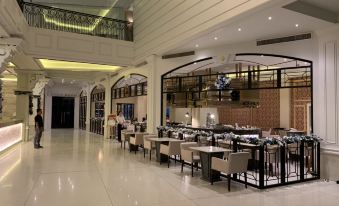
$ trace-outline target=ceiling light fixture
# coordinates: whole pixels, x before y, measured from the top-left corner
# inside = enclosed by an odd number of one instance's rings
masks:
[[[194,46],[197,48],[200,46],[197,44]]]
[[[57,60],[42,59],[38,59],[44,70],[59,70],[78,71],[105,71],[110,72],[115,71],[123,67],[118,66],[106,65],[88,63],[76,62],[65,61]]]
[[[218,40],[218,37],[214,37],[214,40]]]
[[[270,16],[269,15],[268,20],[272,20],[272,17]]]
[[[243,30],[240,28],[238,28],[239,33],[241,31]]]
[[[17,82],[17,78],[1,77],[0,80],[4,81],[13,82]]]
[[[295,27],[299,27],[299,24],[295,24]]]

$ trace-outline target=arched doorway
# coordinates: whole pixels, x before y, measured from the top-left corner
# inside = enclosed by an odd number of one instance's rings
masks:
[[[294,130],[306,134],[312,133],[312,73],[313,65],[311,61],[294,57],[270,54],[254,53],[241,53],[229,57],[226,61],[211,57],[195,61],[176,68],[162,76],[162,89],[161,116],[162,125],[165,121],[179,124],[200,127],[208,127],[212,128],[225,125],[256,128],[263,130],[275,129],[278,136],[281,130],[286,131]]]
[[[112,86],[111,90],[112,94],[111,107],[111,113],[116,115],[118,111],[122,111],[124,115],[126,120],[133,122],[144,122],[147,117],[147,77],[139,74],[131,74],[121,78]]]
[[[84,89],[80,94],[79,107],[79,128],[83,130],[86,130],[86,123],[87,107],[87,93]]]
[[[102,85],[98,85],[93,88],[93,89],[91,93],[90,112],[90,131],[97,134],[103,135],[104,133],[104,128],[105,106],[105,87]]]

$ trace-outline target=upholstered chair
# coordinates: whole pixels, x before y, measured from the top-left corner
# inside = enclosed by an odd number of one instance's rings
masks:
[[[175,162],[176,160],[176,156],[181,154],[180,144],[184,142],[183,140],[178,140],[176,141],[170,141],[168,145],[162,144],[160,146],[160,154],[162,154],[168,156],[168,167],[169,169],[170,160],[170,156],[174,155],[175,157]],[[161,165],[161,160],[160,163]]]
[[[250,153],[244,152],[240,152],[236,153],[230,153],[230,154],[227,160],[219,159],[221,158],[212,157],[211,171],[212,170],[222,172],[226,174],[228,179],[228,191],[230,191],[231,175],[231,174],[240,173],[244,173],[245,181],[245,186],[247,189],[247,173],[248,161],[250,157]],[[213,179],[211,179],[211,184],[213,184]]]
[[[189,163],[191,167],[191,175],[193,178],[193,169],[195,163],[198,171],[198,162],[200,162],[200,159],[199,152],[194,152],[189,148],[192,147],[197,147],[199,146],[197,142],[186,142],[180,144],[181,150],[181,161],[182,163],[181,168],[181,172],[183,172],[183,169],[185,162]]]
[[[133,147],[135,152],[135,154],[138,149],[139,145],[142,145],[144,142],[143,136],[147,133],[135,133],[135,136],[134,137],[130,137],[130,142],[129,140],[130,146],[130,150],[131,152]]]
[[[152,143],[154,142],[147,140],[150,138],[155,138],[158,136],[154,134],[150,134],[148,135],[144,135],[143,141],[144,151],[144,157],[145,159],[146,151],[147,149],[149,152],[149,159],[151,160],[152,149],[153,151],[155,148],[155,144]]]
[[[125,144],[127,141],[128,143],[131,135],[130,133],[134,131],[128,130],[122,130],[121,133],[121,147],[122,149],[122,145],[125,150]]]

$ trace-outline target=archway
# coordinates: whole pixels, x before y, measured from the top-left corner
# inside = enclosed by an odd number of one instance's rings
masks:
[[[104,130],[105,112],[105,88],[103,85],[99,84],[100,85],[95,86],[92,91],[91,93],[90,110],[90,131],[94,133],[102,135],[104,134]]]
[[[166,120],[174,123],[199,127],[212,127],[226,125],[239,125],[243,127],[255,127],[265,131],[270,128],[278,130],[294,128],[298,131],[308,134],[312,132],[313,117],[312,110],[312,72],[313,66],[312,61],[288,56],[258,53],[240,53],[229,57],[225,62],[225,58],[211,57],[191,62],[182,66],[178,67],[163,75],[161,81],[162,86],[161,107],[161,117],[162,125]],[[214,119],[209,118],[207,114],[213,114]]]
[[[119,111],[122,111],[125,117],[125,119],[138,124],[137,122],[142,122],[146,119],[147,115],[147,77],[140,74],[133,73],[121,78],[112,86],[111,91],[112,96],[111,105],[111,113],[115,114]]]
[[[86,124],[87,108],[87,92],[86,90],[82,90],[80,94],[79,105],[79,128],[83,130],[86,130]]]

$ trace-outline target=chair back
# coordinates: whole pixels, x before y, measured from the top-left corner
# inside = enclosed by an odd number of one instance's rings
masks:
[[[197,142],[184,142],[180,144],[181,151],[182,150],[191,150],[190,147],[198,147],[199,146]]]
[[[189,161],[191,162],[193,158],[193,151],[189,148],[192,147],[197,147],[199,146],[197,142],[185,142],[180,144],[181,152],[181,159],[184,160]]]
[[[247,171],[248,163],[248,161],[250,157],[250,153],[246,152],[239,152],[235,153],[231,153],[228,158],[228,169],[227,174],[242,173]]]
[[[179,155],[181,154],[181,150],[180,145],[185,141],[181,140],[179,141],[170,141],[169,144],[169,155]]]
[[[148,138],[155,138],[158,136],[154,134],[152,134],[150,135],[149,133],[148,135],[144,135],[143,138],[143,144],[145,149],[152,149],[153,144],[152,143]]]
[[[135,136],[135,145],[142,145],[144,141],[143,136],[145,134],[141,133],[136,133]]]

